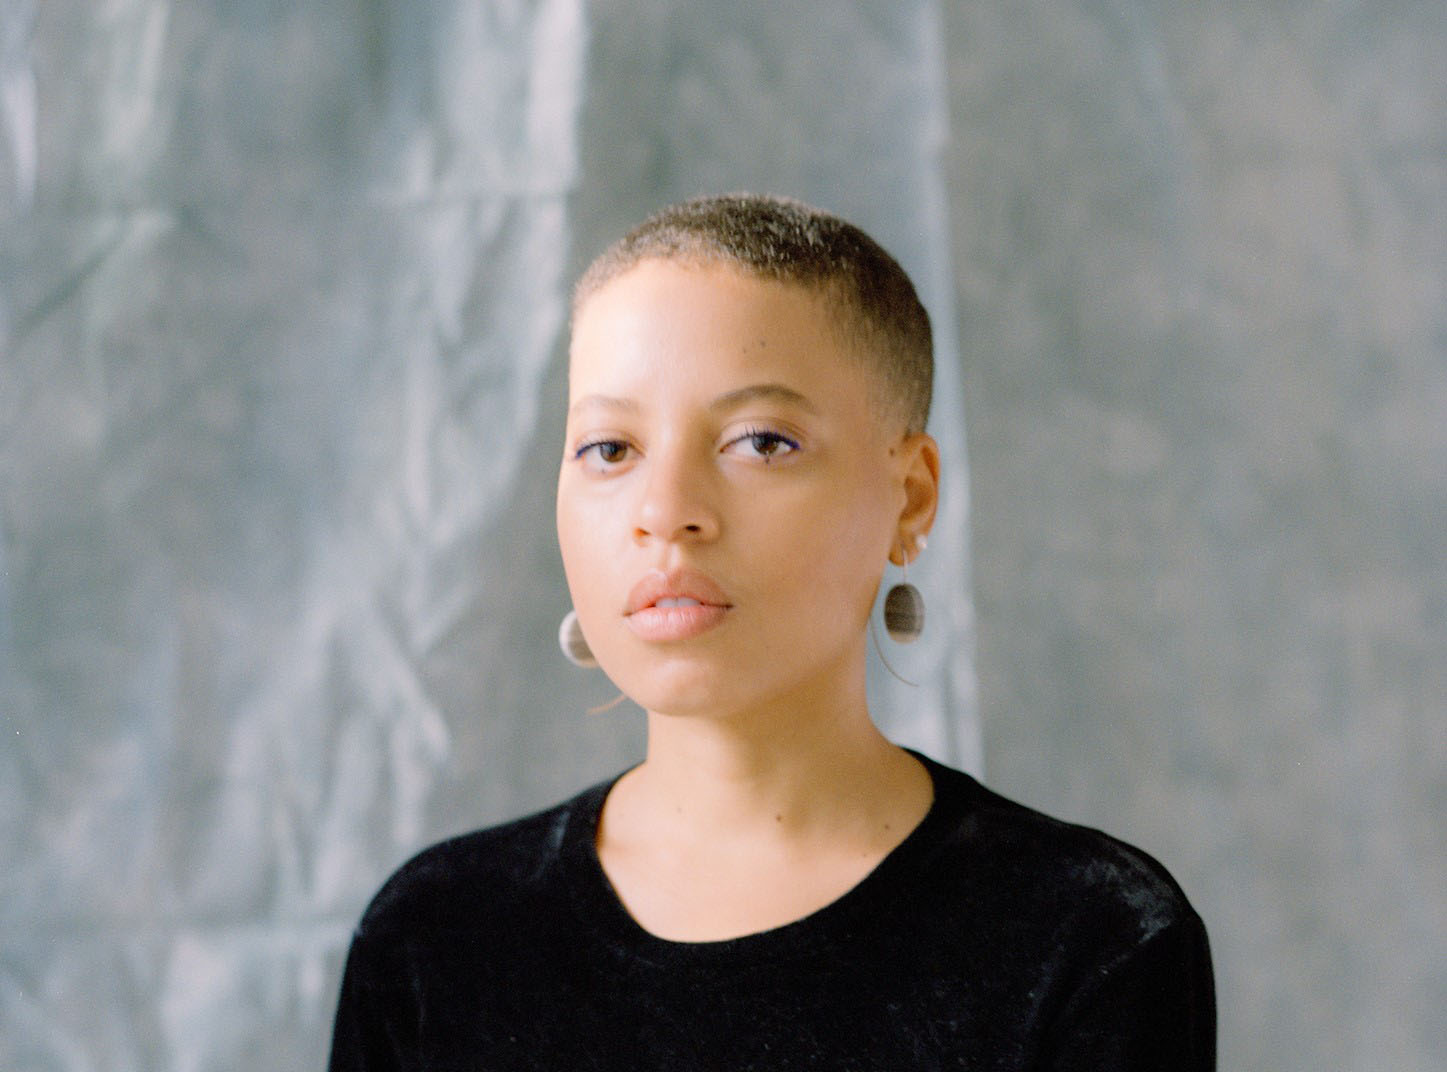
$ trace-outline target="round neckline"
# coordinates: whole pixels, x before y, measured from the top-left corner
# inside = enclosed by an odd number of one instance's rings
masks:
[[[756,963],[793,955],[819,944],[831,935],[848,931],[848,923],[880,901],[873,892],[887,883],[935,841],[934,832],[953,810],[947,806],[953,794],[940,764],[911,749],[905,750],[925,767],[934,790],[929,807],[917,825],[864,876],[841,895],[800,918],[761,931],[719,940],[682,941],[665,938],[650,932],[629,913],[606,874],[596,851],[596,836],[603,807],[609,793],[627,771],[585,793],[570,812],[561,847],[574,909],[585,929],[620,956],[674,966]],[[898,903],[897,895],[887,900]]]

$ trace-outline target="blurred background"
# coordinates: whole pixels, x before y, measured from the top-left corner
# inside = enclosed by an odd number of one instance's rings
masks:
[[[264,0],[2,0],[0,26],[0,1067],[22,1071],[322,1067],[342,959],[354,919],[386,873],[431,840],[547,805],[639,758],[639,712],[587,713],[615,692],[555,654],[555,627],[569,605],[552,529],[552,487],[561,447],[567,290],[583,263],[653,208],[695,193],[748,189],[797,195],[854,219],[892,249],[914,277],[936,323],[940,384],[932,425],[949,467],[942,518],[915,579],[930,602],[926,639],[888,657],[915,688],[876,672],[874,704],[889,732],[1028,803],[1131,839],[1168,863],[1208,922],[1217,964],[1223,1069],[1429,1071],[1447,1054],[1447,730],[1447,9],[1439,2],[1085,2],[534,0],[271,2]]]

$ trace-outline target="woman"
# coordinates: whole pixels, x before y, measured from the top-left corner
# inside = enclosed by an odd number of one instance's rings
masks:
[[[639,766],[546,812],[435,846],[399,870],[365,913],[350,952],[333,1045],[332,1069],[1212,1069],[1215,1005],[1204,928],[1177,885],[1153,859],[1103,834],[1057,822],[994,795],[964,774],[888,743],[871,722],[864,684],[870,612],[888,561],[904,566],[922,550],[936,510],[940,453],[925,431],[932,367],[929,321],[900,266],[857,228],[796,202],[745,196],[695,200],[663,211],[607,251],[585,274],[575,295],[566,444],[557,488],[558,533],[576,616],[565,623],[564,648],[591,660],[648,713],[648,756]],[[894,592],[891,631],[905,639],[919,627],[917,592]]]

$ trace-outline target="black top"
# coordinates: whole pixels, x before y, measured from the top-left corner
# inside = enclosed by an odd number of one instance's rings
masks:
[[[800,921],[724,942],[675,942],[652,936],[627,915],[595,855],[595,833],[609,781],[543,813],[440,843],[403,866],[378,893],[355,933],[343,981],[330,1064],[333,1072],[392,1070],[706,1072],[821,1070],[1161,1070],[1193,1072],[1214,1069],[1215,1013],[1210,959],[1203,924],[1169,874],[1150,856],[1096,831],[1059,822],[1000,797],[965,775],[922,757],[934,780],[934,803],[918,827],[850,892]]]

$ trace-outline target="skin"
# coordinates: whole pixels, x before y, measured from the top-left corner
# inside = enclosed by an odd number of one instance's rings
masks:
[[[575,609],[592,650],[609,677],[648,713],[648,758],[616,784],[605,805],[598,838],[599,859],[625,906],[644,929],[678,941],[718,940],[768,929],[810,914],[856,885],[923,818],[932,796],[928,773],[875,729],[864,698],[868,619],[888,559],[901,564],[934,520],[940,458],[934,441],[880,415],[875,376],[835,330],[828,305],[806,287],[761,280],[728,265],[646,260],[594,292],[576,313],[570,361],[570,407],[557,498],[558,534]],[[678,576],[707,577],[716,609],[632,613],[642,579]]]

